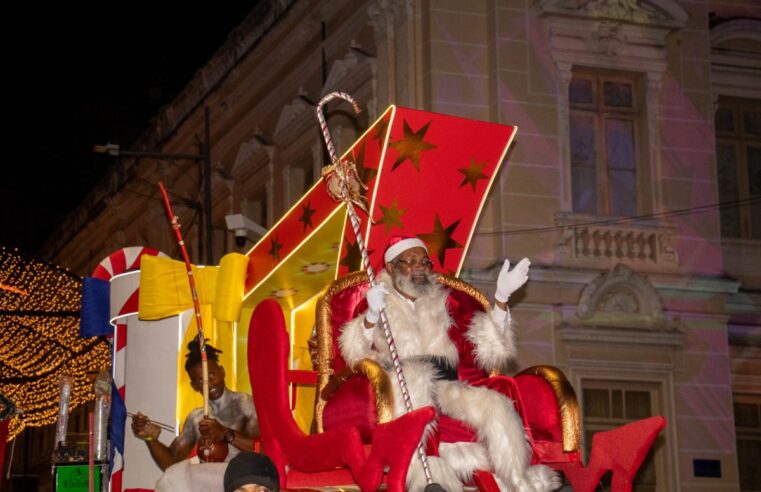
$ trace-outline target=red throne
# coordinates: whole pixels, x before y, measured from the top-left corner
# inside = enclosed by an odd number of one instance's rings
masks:
[[[472,344],[460,333],[449,332],[450,337],[457,347],[459,357],[458,378],[473,385],[489,387],[510,397],[523,419],[533,451],[532,461],[550,466],[564,472],[576,490],[593,490],[602,475],[609,470],[614,471],[614,483],[630,483],[665,422],[661,417],[640,421],[610,432],[597,434],[589,467],[584,467],[581,461],[579,408],[575,392],[561,370],[550,366],[537,366],[524,370],[513,378],[486,374],[475,365]],[[318,397],[315,413],[317,431],[329,432],[349,426],[358,429],[363,439],[369,439],[377,425],[389,421],[392,414],[391,384],[385,372],[374,361],[364,360],[349,369],[341,356],[337,343],[340,328],[347,322],[364,312],[367,308],[364,296],[369,284],[366,273],[358,272],[334,281],[317,305],[318,364]],[[459,279],[442,275],[438,278],[451,292],[448,300],[449,314],[465,327],[475,312],[486,310],[489,305],[488,299],[474,287]],[[429,452],[436,453],[437,442],[476,441],[475,432],[460,422],[443,415],[438,417],[437,432],[428,443]],[[480,472],[476,478],[477,485],[488,489],[490,481]],[[613,444],[609,437],[621,435],[622,431],[628,438],[626,443]]]
[[[282,487],[310,487],[357,484],[364,490],[376,490],[384,479],[389,491],[403,491],[408,464],[426,425],[432,420],[434,413],[431,407],[420,409],[392,422],[375,427],[370,443],[364,443],[356,427],[349,426],[315,435],[306,435],[298,427],[292,416],[288,401],[289,372],[287,368],[290,343],[282,311],[277,301],[266,299],[257,306],[250,321],[248,344],[248,360],[252,391],[259,422],[263,450],[272,460],[278,469]],[[385,467],[389,470],[384,478]]]
[[[407,468],[426,424],[435,416],[429,406],[392,421],[391,383],[385,373],[374,361],[366,360],[349,369],[344,362],[336,345],[339,327],[365,309],[364,294],[367,288],[367,275],[360,272],[339,279],[332,284],[317,306],[318,368],[315,422],[317,434],[307,436],[299,430],[291,415],[288,400],[289,372],[287,366],[289,344],[282,312],[276,301],[266,300],[258,305],[251,319],[249,335],[249,370],[264,450],[280,469],[282,485],[290,487],[357,484],[364,490],[376,490],[384,478],[390,491],[403,490]],[[468,343],[460,336],[450,333],[461,352],[457,376],[471,384],[487,386],[510,396],[523,418],[533,450],[533,462],[545,464],[564,472],[576,492],[593,491],[604,472],[612,471],[612,491],[631,490],[632,480],[658,434],[666,426],[663,417],[654,417],[594,435],[590,464],[585,467],[581,462],[579,410],[575,392],[561,371],[550,366],[537,366],[523,371],[513,378],[484,374],[475,367]],[[468,316],[488,306],[488,300],[477,289],[456,278],[442,276],[441,280],[451,291],[449,305],[452,316]],[[438,442],[475,441],[474,431],[459,422],[439,415],[436,435],[428,442],[428,451],[435,454]],[[496,483],[488,472],[477,472],[473,478],[481,490],[497,490]]]

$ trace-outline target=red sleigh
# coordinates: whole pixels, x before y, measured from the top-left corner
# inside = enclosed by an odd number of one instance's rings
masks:
[[[288,403],[288,374],[287,367],[289,340],[280,306],[274,301],[266,300],[257,307],[251,320],[249,336],[249,372],[265,450],[280,469],[283,487],[337,486],[355,483],[363,490],[376,490],[384,479],[388,490],[403,491],[407,468],[426,424],[435,417],[431,408],[422,409],[391,421],[390,382],[386,374],[374,361],[365,360],[350,368],[343,362],[336,341],[339,328],[360,309],[367,286],[366,274],[359,272],[335,281],[318,304],[317,321],[318,344],[317,399],[315,411],[316,433],[308,436],[299,429],[291,415]],[[462,352],[458,372],[460,378],[510,395],[523,418],[533,451],[533,460],[563,472],[575,491],[593,491],[605,472],[612,471],[612,491],[631,490],[632,480],[658,434],[666,425],[662,416],[643,420],[594,435],[588,466],[581,462],[579,409],[574,391],[561,371],[551,366],[534,366],[511,378],[482,374],[468,362],[473,358]],[[457,311],[486,309],[487,299],[472,286],[455,278],[442,276],[442,282],[453,291],[450,299],[460,304]],[[428,451],[435,453],[438,441],[476,440],[473,431],[461,423],[445,416],[439,416],[436,435],[428,443]],[[481,490],[499,490],[488,471],[478,471],[473,478]]]
[[[359,267],[359,252],[351,228],[339,204],[328,198],[324,180],[318,181],[248,254],[249,266],[245,289],[251,306],[259,302],[251,318],[248,345],[249,373],[265,451],[279,468],[283,487],[307,487],[358,484],[362,490],[376,490],[384,481],[388,491],[403,491],[407,468],[427,423],[436,417],[438,432],[427,444],[429,452],[435,453],[438,441],[474,440],[472,429],[425,408],[391,421],[390,384],[383,370],[368,360],[347,368],[335,343],[340,326],[363,310],[362,303],[367,286],[365,273],[349,273]],[[427,240],[436,272],[459,273],[488,193],[516,130],[512,127],[391,106],[344,155],[357,164],[359,178],[364,181],[369,214],[360,213],[361,230],[373,265],[379,264],[384,246],[391,234],[405,234]],[[666,421],[659,416],[594,435],[588,466],[581,461],[579,409],[575,393],[561,371],[548,365],[529,368],[513,378],[485,375],[472,364],[472,354],[459,333],[459,379],[509,394],[523,420],[532,445],[533,461],[562,471],[576,491],[592,491],[604,473],[611,470],[613,491],[630,490],[633,477]],[[314,434],[308,435],[298,428],[288,405],[289,383],[304,382],[304,374],[287,371],[291,343],[281,309],[305,305],[332,280],[317,307],[318,370],[309,377],[317,385]],[[444,275],[441,280],[452,290],[451,300],[463,313],[486,309],[486,297],[466,282]],[[482,490],[497,490],[489,471],[475,473],[475,481]]]

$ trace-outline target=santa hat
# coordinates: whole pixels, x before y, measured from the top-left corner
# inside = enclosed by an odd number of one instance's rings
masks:
[[[428,252],[428,250],[424,242],[418,238],[414,237],[402,236],[397,235],[391,237],[388,242],[384,254],[384,263],[389,263],[402,253],[411,248],[420,247],[424,249]]]

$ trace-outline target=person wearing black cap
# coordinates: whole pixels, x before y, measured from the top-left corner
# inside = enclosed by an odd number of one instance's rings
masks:
[[[229,462],[224,477],[224,492],[279,492],[280,488],[279,483],[279,475],[277,470],[270,458],[263,454],[251,452],[242,452]]]

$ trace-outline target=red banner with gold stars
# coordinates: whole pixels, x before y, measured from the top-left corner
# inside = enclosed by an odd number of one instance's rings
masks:
[[[357,141],[343,156],[355,162],[360,179],[367,185],[366,197],[372,221],[361,210],[362,229],[373,266],[380,266],[384,247],[390,235],[400,234],[418,237],[426,243],[437,272],[458,273],[488,192],[515,132],[515,127],[461,118],[400,107],[391,106]],[[320,180],[272,227],[268,233],[250,252],[246,292],[250,303],[269,295],[278,298],[285,305],[296,306],[317,293],[333,279],[360,268],[361,256],[342,204],[333,201],[326,192],[324,182]]]
[[[399,234],[418,237],[426,243],[436,270],[448,273],[458,273],[488,192],[516,130],[514,126],[507,126],[399,107],[392,107],[393,111],[383,116],[364,139],[352,148],[351,153],[367,186],[372,222],[368,227],[367,216],[361,213],[366,242],[373,266],[381,266],[384,246],[390,236]],[[347,225],[339,269],[339,277],[358,268],[360,259],[351,228]]]

